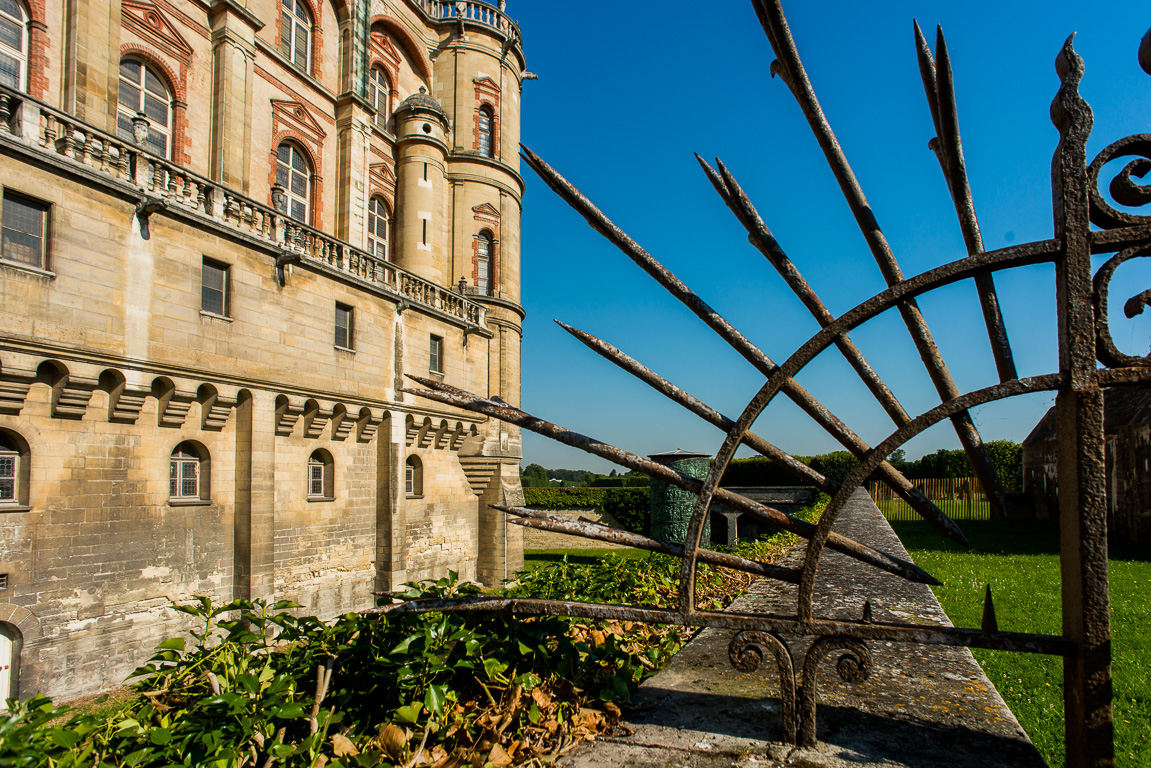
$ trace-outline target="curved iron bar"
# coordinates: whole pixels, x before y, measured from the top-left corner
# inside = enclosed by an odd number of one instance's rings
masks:
[[[1122,205],[1141,206],[1151,202],[1151,187],[1135,183],[1131,176],[1142,177],[1151,169],[1151,134],[1137,134],[1120,139],[1105,148],[1097,155],[1088,168],[1088,180],[1090,199],[1090,218],[1092,223],[1104,228],[1115,228],[1151,222],[1151,216],[1135,214],[1117,210],[1106,199],[1099,188],[1101,172],[1105,164],[1122,157],[1134,157],[1111,182],[1109,188],[1113,198]]]
[[[729,660],[734,668],[743,673],[753,673],[757,671],[763,659],[765,650],[770,650],[774,656],[779,679],[779,688],[782,707],[782,726],[784,737],[788,743],[796,744],[797,728],[797,701],[794,662],[789,649],[785,642],[775,633],[756,630],[742,630],[733,636],[728,649]]]
[[[1128,355],[1120,351],[1114,343],[1107,314],[1110,283],[1118,267],[1131,259],[1151,257],[1151,244],[1125,249],[1104,263],[1097,271],[1093,279],[1093,301],[1095,308],[1095,323],[1097,354],[1099,360],[1109,367],[1151,366],[1151,355],[1140,357]],[[1125,305],[1125,313],[1129,318],[1142,313],[1148,292],[1144,292],[1130,299]]]
[[[979,271],[997,271],[1012,267],[1052,261],[1058,254],[1058,242],[1051,240],[1016,245],[994,251],[973,255],[920,274],[895,285],[857,306],[820,330],[778,368],[748,405],[724,441],[705,480],[688,526],[685,543],[686,554],[681,572],[680,593],[680,607],[690,613],[694,608],[691,599],[693,592],[683,585],[694,583],[695,573],[694,551],[698,548],[705,517],[708,513],[713,495],[717,493],[719,480],[750,427],[783,386],[783,382],[793,377],[840,336],[880,313],[897,305],[904,300],[972,276]]]
[[[594,336],[557,320],[557,324],[592,350],[711,424],[726,432],[734,426],[734,421],[658,375],[617,348]],[[971,546],[961,529],[917,488],[901,475],[886,477],[889,486],[940,533],[966,548]],[[799,479],[810,483],[829,495],[834,494],[839,486],[755,433],[748,431],[743,438],[744,444],[770,459]]]
[[[771,66],[771,72],[779,74],[796,100],[813,134],[885,281],[890,286],[903,281],[904,276],[872,209],[824,113],[806,72],[779,0],[753,0],[753,7],[777,57]],[[942,401],[954,399],[960,393],[936,344],[926,321],[916,302],[908,300],[898,306],[899,313],[915,345],[921,360]],[[951,418],[954,429],[990,502],[993,517],[1006,516],[1005,491],[969,413],[959,413]]]
[[[864,681],[871,673],[873,662],[870,650],[862,640],[848,636],[820,637],[813,643],[804,660],[802,685],[799,696],[800,720],[799,746],[813,746],[816,742],[816,710],[818,682],[818,667],[825,657],[835,650],[847,651],[837,659],[836,670],[839,677],[846,682],[857,684]]]

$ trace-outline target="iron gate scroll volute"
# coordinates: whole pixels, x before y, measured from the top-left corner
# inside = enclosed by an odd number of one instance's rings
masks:
[[[513,523],[671,554],[682,558],[677,609],[492,597],[409,602],[378,611],[484,610],[638,621],[735,630],[729,653],[733,664],[748,671],[770,654],[780,676],[786,738],[801,745],[815,742],[816,667],[836,651],[836,672],[847,681],[860,681],[872,667],[868,642],[883,641],[974,647],[1063,656],[1067,765],[1099,767],[1113,765],[1110,650],[1103,436],[1103,388],[1151,381],[1151,361],[1117,351],[1106,323],[1109,282],[1120,263],[1151,254],[1151,217],[1117,209],[1100,188],[1102,167],[1113,159],[1133,158],[1109,185],[1110,199],[1127,208],[1151,203],[1151,188],[1135,181],[1151,169],[1151,135],[1132,136],[1113,143],[1089,164],[1085,153],[1093,114],[1077,90],[1085,67],[1069,37],[1055,62],[1061,84],[1050,111],[1060,135],[1052,165],[1054,238],[985,252],[965,167],[947,46],[940,31],[934,53],[916,25],[918,61],[936,134],[932,144],[952,197],[968,253],[967,257],[905,279],[814,94],[778,0],[752,0],[776,57],[770,69],[793,94],[812,130],[889,287],[838,318],[828,311],[780,246],[730,171],[718,160],[715,169],[700,159],[704,172],[759,249],[819,323],[821,330],[778,365],[615,225],[559,173],[526,147],[522,157],[555,192],[765,376],[765,384],[736,419],[725,416],[606,342],[561,323],[580,342],[727,434],[709,473],[701,480],[513,408],[419,376],[411,393],[502,420],[563,442],[698,495],[684,545],[519,507],[499,507]],[[913,582],[939,582],[912,563],[840,535],[832,529],[847,499],[875,472],[920,514],[951,539],[967,544],[960,528],[884,459],[932,424],[951,421],[997,512],[1002,512],[1002,491],[968,411],[988,402],[1040,391],[1056,391],[1062,563],[1063,634],[1057,636],[998,631],[989,596],[981,629],[875,622],[868,603],[858,621],[831,620],[814,615],[813,596],[821,554],[828,548]],[[993,283],[996,271],[1052,262],[1056,270],[1059,353],[1059,372],[1019,378]],[[968,278],[975,283],[1000,381],[993,386],[960,394],[935,344],[915,298]],[[942,399],[941,404],[913,419],[851,341],[848,332],[890,308],[900,314]],[[820,353],[832,346],[838,348],[896,425],[882,443],[870,447],[793,378]],[[718,486],[721,476],[740,445],[746,445],[833,497],[816,526]],[[859,460],[849,477],[839,486],[750,430],[757,417],[779,394],[790,398]],[[808,539],[802,569],[760,563],[700,547],[701,534],[713,501]],[[697,562],[716,563],[799,585],[795,614],[732,614],[699,610],[694,603]],[[783,633],[815,639],[802,665],[807,685],[800,689]],[[1151,302],[1151,290],[1126,301],[1129,318]],[[1138,51],[1142,65],[1151,75],[1151,32]],[[1092,254],[1117,254],[1092,275]]]

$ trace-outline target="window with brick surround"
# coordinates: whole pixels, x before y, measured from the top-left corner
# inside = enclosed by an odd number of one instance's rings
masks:
[[[329,452],[321,449],[313,452],[309,458],[307,470],[307,495],[310,500],[330,500],[334,498],[334,460]]]
[[[28,23],[29,17],[19,0],[0,0],[0,83],[18,90],[26,90],[28,85],[28,52],[29,38]]]
[[[368,250],[371,255],[384,260],[388,260],[388,236],[389,212],[382,198],[374,195],[369,202],[368,231]]]
[[[492,264],[493,238],[490,232],[485,230],[479,234],[476,243],[476,256],[477,262],[476,283],[478,292],[482,295],[491,295],[492,290],[491,269]]]
[[[48,205],[5,190],[0,201],[2,208],[0,212],[0,259],[25,265],[40,269],[46,269]]]
[[[408,497],[422,497],[422,463],[417,456],[412,455],[406,460],[405,469],[405,495]]]
[[[135,142],[133,119],[142,113],[148,122],[148,134],[143,145],[143,149],[166,158],[171,158],[172,106],[171,89],[157,68],[138,59],[127,58],[120,61],[117,113],[117,136],[131,143]]]
[[[276,200],[276,207],[282,212],[301,222],[307,223],[310,204],[312,168],[308,159],[301,149],[290,143],[280,143],[277,149],[277,160],[276,183],[284,189],[284,194]]]
[[[311,13],[301,0],[281,0],[281,27],[280,31],[281,51],[294,65],[304,71],[309,72],[311,33],[313,24]]]
[[[353,307],[337,302],[335,306],[335,346],[344,349],[353,349],[354,313]]]
[[[444,359],[443,338],[436,335],[430,335],[430,347],[429,368],[430,372],[443,373],[444,369]]]
[[[382,67],[375,66],[370,69],[369,83],[370,101],[376,112],[374,119],[375,124],[382,129],[386,128],[391,115],[390,97],[391,93],[391,85],[387,75]]]
[[[169,481],[169,500],[175,502],[207,502],[210,496],[210,467],[209,454],[204,447],[192,441],[185,441],[176,446],[171,455]]]
[[[478,150],[481,155],[485,157],[494,157],[493,127],[494,115],[492,109],[485,104],[479,109],[478,124]]]
[[[229,291],[229,269],[227,265],[204,258],[202,266],[202,301],[201,308],[203,312],[223,317],[228,317]]]

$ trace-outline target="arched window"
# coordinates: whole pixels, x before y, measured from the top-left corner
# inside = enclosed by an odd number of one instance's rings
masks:
[[[293,64],[306,72],[309,72],[310,54],[310,42],[313,23],[310,12],[301,0],[282,0],[281,30],[281,51]]]
[[[28,506],[29,451],[27,443],[15,433],[0,430],[0,508],[15,506]]]
[[[408,457],[405,467],[405,494],[409,497],[422,497],[422,464],[420,460],[417,456],[413,455]]]
[[[477,147],[480,154],[485,157],[494,157],[493,128],[494,116],[490,107],[484,105],[479,109],[478,126],[478,142]]]
[[[170,89],[158,69],[137,59],[123,59],[120,64],[120,71],[117,116],[117,133],[120,138],[134,143],[135,139],[132,119],[142,112],[148,121],[148,134],[142,147],[146,150],[166,158],[171,158],[171,130],[172,110]]]
[[[492,290],[491,277],[491,263],[493,240],[491,233],[485,230],[479,234],[476,244],[477,262],[476,283],[478,291],[481,295],[490,295]]]
[[[300,149],[292,144],[286,142],[279,145],[277,152],[277,167],[276,182],[286,190],[283,198],[277,201],[277,208],[298,221],[307,223],[310,206],[311,180],[312,170],[308,159]]]
[[[390,100],[391,90],[391,85],[386,74],[380,66],[375,66],[370,69],[369,84],[369,89],[371,104],[377,110],[374,120],[376,125],[382,128],[386,126],[391,114]]]
[[[27,89],[28,73],[28,50],[29,36],[27,27],[28,15],[18,0],[0,0],[0,83],[19,90]]]
[[[170,466],[170,483],[169,494],[171,502],[206,502],[210,500],[210,464],[208,452],[200,444],[190,441],[185,441],[176,446],[171,455]]]
[[[388,256],[387,250],[389,217],[388,210],[382,198],[373,196],[370,200],[369,205],[368,228],[368,250],[371,255],[381,259],[387,260]]]
[[[312,500],[328,500],[334,498],[334,462],[330,453],[324,450],[316,450],[311,455],[308,462],[307,475],[307,497]]]

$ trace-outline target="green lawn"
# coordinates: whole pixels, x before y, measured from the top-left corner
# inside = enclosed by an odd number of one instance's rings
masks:
[[[945,583],[934,592],[956,626],[979,627],[985,585],[991,583],[999,626],[1003,630],[1059,634],[1061,621],[1057,528],[1049,523],[966,521],[961,526],[974,546],[969,554],[942,538],[921,521],[891,523],[916,562]],[[1146,552],[1125,551],[1116,546],[1110,560],[1113,649],[1114,701],[1117,765],[1138,768],[1151,765],[1151,556]],[[1063,767],[1062,660],[1056,657],[977,650],[973,653],[1050,765]]]

